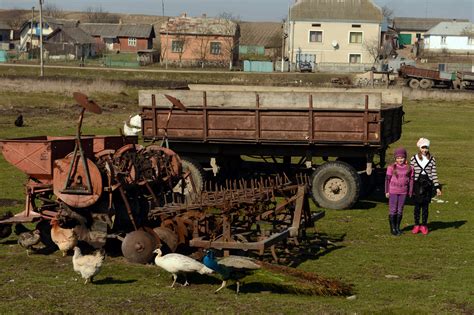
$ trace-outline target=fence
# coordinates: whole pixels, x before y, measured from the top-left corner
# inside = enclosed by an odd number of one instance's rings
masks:
[[[104,57],[104,65],[107,67],[118,67],[137,68],[140,66],[137,54],[125,53],[120,53],[116,54],[105,54]]]

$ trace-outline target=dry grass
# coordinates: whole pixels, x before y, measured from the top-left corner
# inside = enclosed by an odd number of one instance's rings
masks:
[[[88,80],[47,80],[49,79],[41,80],[27,79],[23,78],[19,79],[1,78],[0,81],[0,92],[25,92],[25,86],[27,86],[29,92],[51,92],[59,94],[72,95],[72,92],[80,91],[88,95],[98,92],[119,93],[123,91],[126,87],[124,83],[100,79]]]
[[[474,95],[473,91],[464,91],[444,89],[418,90],[420,89],[415,90],[404,86],[403,91],[403,95],[405,99],[412,100],[425,100],[429,99],[434,100],[452,101],[467,100],[474,100]]]

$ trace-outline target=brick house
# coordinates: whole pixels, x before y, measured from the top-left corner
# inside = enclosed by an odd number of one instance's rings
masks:
[[[79,27],[94,38],[96,42],[98,52],[129,52],[134,53],[143,50],[152,49],[153,45],[153,38],[155,38],[155,32],[152,24],[122,24],[94,23],[81,23]]]
[[[238,59],[238,50],[239,28],[237,24],[229,20],[214,18],[209,18],[205,16],[199,17],[189,17],[184,14],[179,17],[171,18],[161,26],[160,31],[161,51],[162,59],[165,63],[193,65],[205,65],[226,66],[231,65]]]

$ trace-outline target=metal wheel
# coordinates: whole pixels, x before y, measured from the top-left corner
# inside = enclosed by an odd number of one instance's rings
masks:
[[[423,79],[419,82],[419,86],[423,89],[427,89],[432,87],[433,85],[433,81],[428,79]]]
[[[193,198],[193,195],[199,194],[204,188],[205,175],[204,170],[199,163],[191,158],[185,157],[181,157],[182,169],[183,173],[189,173],[189,175],[184,179],[184,183],[180,181],[173,189],[174,191],[179,193],[183,191],[186,198]]]
[[[149,233],[142,230],[138,230],[127,234],[125,238],[122,243],[121,247],[123,255],[129,262],[143,264],[150,262],[153,256],[153,252],[157,247],[157,242],[155,238]]]

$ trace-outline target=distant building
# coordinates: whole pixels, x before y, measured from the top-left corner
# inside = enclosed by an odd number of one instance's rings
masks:
[[[283,24],[279,22],[240,22],[239,57],[249,55],[262,55],[274,60],[281,57],[283,30]]]
[[[218,18],[209,18],[205,16],[199,17],[189,17],[185,14],[175,18],[171,18],[166,22],[162,24],[160,31],[161,50],[162,60],[166,63],[170,63],[192,65],[203,65],[207,64],[211,65],[228,66],[232,64],[237,60],[238,50],[239,28],[237,24],[229,20]]]
[[[35,20],[29,20],[22,24],[19,34],[20,32],[19,50],[24,51],[30,50],[32,48],[39,47],[40,32],[40,25],[39,21],[34,19]],[[43,18],[42,32],[43,37],[45,37],[52,33],[53,31],[62,26],[71,27],[77,26],[79,22],[76,20],[59,19],[48,17]]]
[[[44,47],[49,58],[66,59],[75,59],[79,60],[95,56],[96,52],[95,46],[96,46],[94,38],[78,27],[60,27],[56,29],[44,39]]]
[[[424,34],[429,30],[441,22],[447,22],[452,21],[452,19],[434,18],[424,18],[402,17],[395,17],[393,20],[393,27],[399,34],[399,41],[400,45],[412,45],[419,40],[424,38]],[[462,19],[457,22],[468,22],[470,20]]]
[[[129,24],[89,23],[81,23],[79,27],[94,38],[96,42],[98,51],[103,52],[136,52],[153,48],[153,39],[155,36],[154,26],[151,24]]]
[[[0,21],[0,50],[7,50],[11,48],[10,45],[11,41],[13,38],[13,31],[11,27],[7,24],[3,22]]]
[[[345,63],[349,64],[374,63],[374,57],[366,50],[367,45],[378,47],[381,43],[381,25],[383,21],[382,10],[370,0],[299,0],[290,7],[288,38],[288,56],[291,61],[297,64],[301,61],[308,61],[314,63]]]
[[[444,51],[455,53],[474,53],[474,24],[469,22],[456,22],[442,22],[435,26],[425,33],[424,46],[425,51],[435,52]]]

